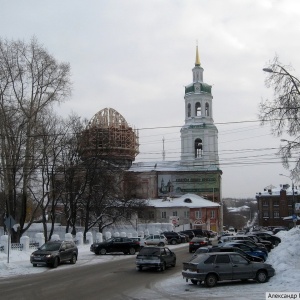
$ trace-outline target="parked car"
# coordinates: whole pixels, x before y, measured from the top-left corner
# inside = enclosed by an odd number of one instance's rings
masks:
[[[71,264],[75,264],[77,260],[78,256],[78,249],[74,242],[70,241],[48,241],[31,254],[30,261],[35,268],[38,265],[46,265],[55,268],[63,262],[70,262]]]
[[[118,252],[122,252],[125,254],[129,254],[133,255],[140,250],[140,246],[139,241],[133,241],[132,239],[125,237],[113,237],[103,242],[97,243],[93,243],[90,248],[90,251],[96,254],[97,255],[102,254],[100,255],[104,255],[108,253]]]
[[[173,244],[171,245],[180,244],[181,242],[181,238],[179,234],[175,232],[169,231],[164,231],[166,232],[162,232],[162,233],[167,239],[168,244]]]
[[[150,246],[148,245],[152,245],[165,246],[167,244],[168,244],[167,238],[164,235],[160,234],[151,234],[145,238],[145,245]]]
[[[209,244],[209,241],[207,237],[194,237],[189,243],[189,253],[195,252],[198,248],[206,246]]]
[[[251,233],[256,235],[261,238],[265,240],[270,241],[272,242],[274,246],[277,246],[280,242],[281,244],[281,239],[278,237],[270,234],[266,232],[263,232],[259,231],[261,232],[254,231],[254,232],[252,231]]]
[[[187,281],[190,280],[194,284],[204,282],[207,287],[214,287],[219,281],[230,280],[244,280],[253,279],[260,283],[266,282],[271,277],[275,275],[275,271],[272,265],[259,262],[253,262],[248,260],[240,254],[231,252],[217,253],[213,252],[211,253],[205,253],[196,257],[191,261],[183,263],[183,268],[182,275]]]
[[[207,237],[203,230],[201,229],[192,229],[193,234],[194,232],[195,237]]]
[[[197,249],[193,255],[193,257],[203,253],[212,252],[234,252],[238,253],[242,255],[249,260],[255,262],[263,262],[265,261],[261,258],[256,256],[253,256],[247,253],[241,249],[237,247],[217,247],[211,247],[207,246],[209,247],[202,247]]]
[[[241,249],[247,253],[247,254],[258,257],[262,259],[264,260],[262,261],[266,261],[267,257],[266,253],[260,250],[251,247],[245,244],[241,243],[237,241],[236,242],[226,243],[221,246],[226,247],[236,247]]]
[[[269,241],[261,239],[259,236],[250,234],[248,236],[257,244],[259,243],[264,245],[268,251],[269,253],[274,247],[274,245]]]
[[[280,227],[277,227],[272,230],[274,235],[278,233],[280,231],[286,231],[290,230],[286,227],[282,227],[284,226]]]
[[[229,242],[241,242],[253,248],[258,250],[258,249],[266,253],[267,257],[268,255],[268,251],[265,246],[264,244],[254,242],[250,237],[246,236],[239,236],[235,235],[237,236],[232,236],[223,238],[222,237],[220,241],[224,243]]]
[[[138,270],[140,271],[144,268],[155,268],[161,271],[164,271],[168,266],[175,267],[176,265],[176,254],[166,247],[158,247],[149,246],[142,248],[136,258],[136,265]]]
[[[185,230],[178,232],[180,233],[187,234],[188,235],[190,240],[192,240],[193,237],[195,237],[195,235],[193,231],[191,230]]]
[[[178,233],[181,239],[181,243],[185,243],[190,241],[190,239],[188,235],[184,233],[178,232],[180,233]]]
[[[141,248],[145,246],[145,239],[141,237],[130,237],[130,239],[139,243],[140,247]]]

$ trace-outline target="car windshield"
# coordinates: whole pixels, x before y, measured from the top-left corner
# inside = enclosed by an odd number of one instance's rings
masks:
[[[155,248],[145,247],[141,249],[139,253],[139,255],[160,255],[161,251],[160,252],[160,248]]]
[[[43,244],[40,248],[41,250],[50,251],[58,251],[60,248],[61,244],[59,243],[47,243]]]
[[[106,242],[111,242],[115,240],[114,238],[110,238],[106,240],[104,241]]]

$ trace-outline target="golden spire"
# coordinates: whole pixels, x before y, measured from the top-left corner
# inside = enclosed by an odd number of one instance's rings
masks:
[[[196,57],[195,66],[200,66],[200,60],[198,50],[198,44],[196,47]]]

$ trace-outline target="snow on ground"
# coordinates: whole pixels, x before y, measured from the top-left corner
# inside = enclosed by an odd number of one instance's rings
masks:
[[[211,289],[206,288],[204,285],[196,286],[190,283],[186,283],[182,277],[181,272],[162,281],[153,286],[152,291],[147,294],[152,297],[157,294],[162,295],[176,296],[181,299],[203,299],[208,298],[231,299],[266,299],[266,292],[294,292],[299,294],[300,290],[300,228],[294,228],[289,231],[282,231],[277,234],[282,240],[281,244],[270,252],[267,262],[273,265],[276,271],[276,275],[270,279],[268,283],[260,284],[251,281],[244,283],[239,281],[234,283],[220,283],[215,287]],[[28,252],[14,250],[10,252],[9,263],[7,261],[7,255],[0,252],[0,280],[9,276],[22,275],[33,273],[40,273],[49,270],[49,268],[41,267],[34,268],[30,262],[29,258],[32,251]],[[100,263],[110,260],[115,260],[126,259],[131,256],[121,255],[113,255],[97,256],[90,252],[89,245],[79,246],[79,258],[76,264],[81,265]],[[177,245],[175,246],[170,246],[170,248],[181,247],[185,245]],[[143,293],[143,299],[148,299]],[[66,265],[63,267],[73,267]]]

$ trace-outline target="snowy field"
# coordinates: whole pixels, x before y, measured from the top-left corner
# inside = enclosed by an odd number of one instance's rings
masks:
[[[231,283],[219,283],[216,287],[209,289],[203,285],[197,286],[185,282],[180,272],[171,277],[152,286],[150,290],[144,291],[140,299],[172,299],[205,299],[237,299],[241,300],[246,299],[266,299],[266,292],[290,292],[297,293],[299,298],[300,286],[300,228],[294,228],[287,232],[283,231],[277,234],[282,240],[281,244],[272,250],[266,262],[272,264],[276,271],[276,275],[270,279],[268,283],[260,284],[250,281],[246,283],[239,282]],[[29,258],[32,251],[28,252],[22,251],[11,251],[8,264],[6,254],[0,252],[0,279],[12,276],[44,272],[50,270],[46,267],[34,268],[30,262]],[[109,260],[116,260],[127,259],[131,256],[113,256],[109,255],[101,256],[97,256],[89,251],[89,245],[83,245],[79,247],[79,259],[76,265],[82,265],[102,263]],[[186,244],[182,245],[170,245],[170,249],[186,246]],[[72,264],[63,266],[72,268]],[[58,269],[50,269],[55,272]]]

